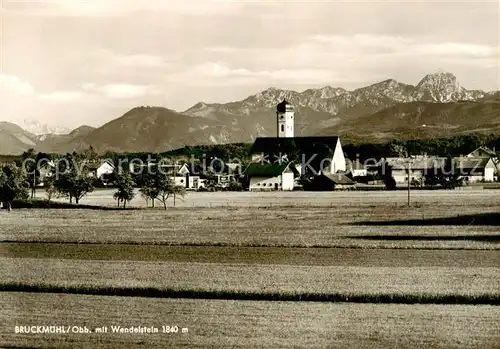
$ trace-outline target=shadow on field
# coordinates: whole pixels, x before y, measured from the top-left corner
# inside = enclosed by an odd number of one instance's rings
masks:
[[[322,293],[301,293],[245,291],[217,290],[202,290],[188,289],[182,290],[140,287],[90,287],[80,286],[70,287],[46,285],[29,285],[18,283],[0,284],[0,292],[18,292],[39,293],[72,294],[107,296],[165,298],[202,299],[236,300],[259,301],[327,302],[336,302],[402,304],[454,304],[497,305],[500,301],[500,294],[496,293],[473,295],[465,294],[352,294],[334,293],[330,294]]]
[[[456,225],[461,226],[459,225],[494,226],[500,226],[500,213],[483,213],[485,214],[462,215],[458,215],[455,217],[450,217],[426,219],[393,220],[391,221],[370,221],[356,222],[349,224],[352,225],[384,226],[423,226]]]
[[[382,240],[380,241],[474,241],[485,242],[500,243],[500,235],[449,235],[419,236],[397,235],[365,235],[361,236],[345,236],[352,239]]]
[[[143,208],[129,207],[124,208],[122,207],[98,206],[94,205],[74,204],[70,203],[52,201],[42,200],[15,200],[12,204],[12,209],[83,209],[92,210],[115,211],[121,211],[127,210],[129,211],[140,210]],[[5,205],[2,209],[6,209]]]

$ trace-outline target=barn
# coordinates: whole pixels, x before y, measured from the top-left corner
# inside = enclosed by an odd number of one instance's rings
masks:
[[[245,175],[247,176],[248,180],[249,191],[276,191],[281,190],[286,191],[290,191],[294,189],[294,184],[295,176],[299,174],[291,162],[267,164],[253,163],[249,165],[245,171]]]

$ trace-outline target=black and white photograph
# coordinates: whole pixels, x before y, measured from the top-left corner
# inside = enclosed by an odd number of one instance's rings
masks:
[[[195,348],[500,349],[500,0],[435,0],[0,0],[0,349],[76,349]]]

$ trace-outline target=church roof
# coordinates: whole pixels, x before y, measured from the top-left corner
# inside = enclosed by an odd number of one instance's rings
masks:
[[[339,137],[337,136],[324,136],[320,137],[289,137],[285,138],[275,137],[258,137],[252,146],[251,151],[253,153],[286,153],[295,150],[304,153],[311,153],[315,151],[315,146],[320,145],[326,146],[332,150],[335,150]]]
[[[248,166],[245,172],[246,175],[256,177],[274,177],[280,175],[290,166],[289,162],[285,163],[277,164],[279,163],[269,164],[253,163]]]

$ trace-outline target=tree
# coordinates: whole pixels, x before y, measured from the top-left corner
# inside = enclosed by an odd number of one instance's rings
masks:
[[[387,163],[384,159],[379,169],[379,173],[383,180],[387,190],[395,190],[396,188],[396,182],[392,174],[392,167]]]
[[[31,148],[21,154],[22,164],[23,168],[29,176],[28,182],[31,189],[31,196],[32,200],[35,197],[36,191],[37,178],[39,174],[37,167],[37,156],[35,150]]]
[[[58,195],[58,191],[54,183],[55,183],[55,181],[53,177],[47,177],[44,181],[44,187],[46,194],[47,202],[50,202],[52,198],[57,196]]]
[[[64,160],[66,161],[58,161],[55,176],[56,176],[54,184],[57,190],[60,195],[69,197],[71,203],[74,197],[77,205],[83,197],[94,190],[94,179],[89,176],[90,172],[83,157],[78,154],[68,154]]]
[[[463,184],[461,179],[460,174],[457,170],[451,155],[448,155],[446,160],[443,166],[434,168],[430,170],[426,177],[426,185],[428,185],[432,188],[433,187],[439,187],[449,189],[453,189]]]
[[[126,208],[126,203],[131,201],[135,197],[134,188],[134,182],[129,171],[124,171],[118,168],[113,174],[115,185],[117,189],[113,196],[118,202],[118,206],[120,206],[120,202],[123,202],[123,207]]]
[[[408,157],[408,149],[403,145],[395,141],[389,143],[389,151],[391,155],[392,156],[404,158]]]
[[[154,200],[157,199],[162,202],[165,210],[167,210],[166,202],[170,196],[174,196],[174,207],[176,197],[179,196],[184,197],[185,193],[185,188],[182,186],[176,186],[169,173],[157,166],[152,166],[147,172],[141,175],[140,182],[141,189],[140,190],[141,194],[146,200],[151,199],[153,200],[153,208],[154,206]]]
[[[228,191],[244,191],[245,189],[245,187],[243,183],[239,181],[235,180],[233,180],[229,182],[228,187],[227,186]]]
[[[152,207],[155,208],[155,199],[157,199],[159,194],[156,184],[156,179],[155,177],[158,170],[156,166],[148,168],[140,174],[137,178],[137,183],[140,188],[140,192],[142,197],[146,200],[147,207],[150,199],[152,202]]]
[[[15,199],[27,199],[29,196],[27,188],[30,186],[27,180],[26,174],[23,169],[15,165],[3,165],[0,169],[0,202],[6,203],[9,211],[11,211],[12,203]]]
[[[165,210],[167,210],[166,202],[170,195],[175,191],[174,187],[175,185],[173,181],[168,174],[164,173],[164,171],[156,171],[154,186],[154,188],[158,194],[158,198],[163,204]]]
[[[157,191],[153,188],[147,187],[141,187],[139,191],[141,195],[146,201],[146,205],[148,208],[149,202],[150,199],[152,202],[152,206],[154,209],[155,205],[155,199],[157,199],[158,195]]]
[[[173,197],[174,201],[174,208],[176,203],[176,197],[178,196],[182,196],[180,197],[184,198],[186,194],[186,188],[182,186],[177,185],[174,185],[170,186],[170,193]]]
[[[462,185],[462,181],[460,177],[460,174],[455,165],[452,156],[448,155],[445,163],[444,170],[441,176],[437,177],[440,183],[443,188],[452,189]]]

